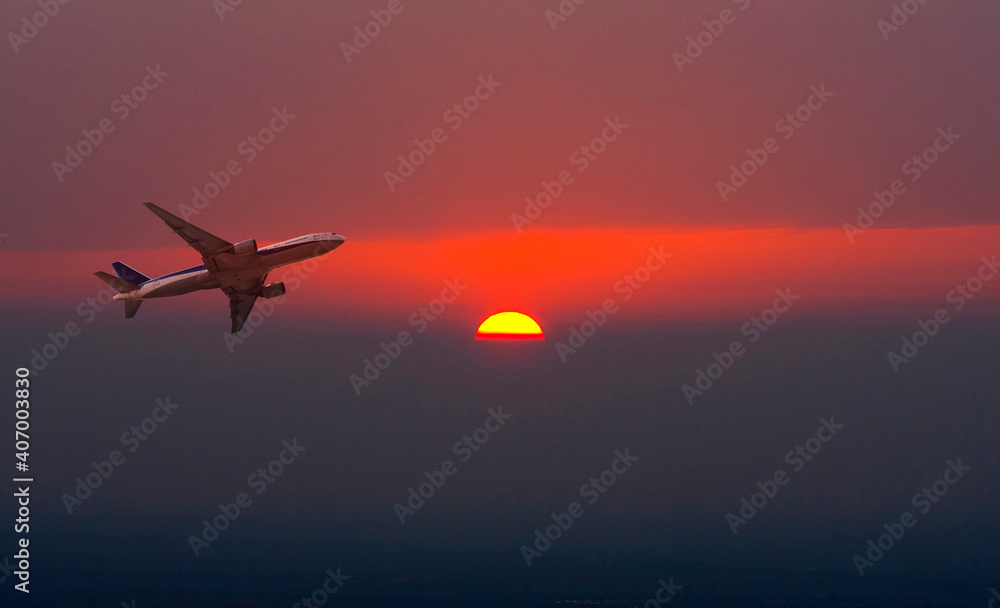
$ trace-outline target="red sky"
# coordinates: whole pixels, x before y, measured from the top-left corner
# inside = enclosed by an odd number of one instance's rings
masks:
[[[990,258],[1000,253],[1000,226],[918,229],[870,230],[851,246],[843,230],[762,229],[713,231],[629,229],[545,231],[513,238],[505,232],[478,233],[419,241],[396,239],[348,242],[314,267],[302,266],[301,287],[286,279],[292,289],[284,309],[303,315],[403,318],[440,295],[447,279],[467,286],[447,316],[472,322],[500,310],[522,310],[544,320],[575,322],[610,297],[621,305],[620,319],[630,321],[703,319],[748,317],[771,305],[776,289],[790,288],[803,299],[796,311],[885,314],[905,306],[927,314],[944,305],[947,292],[977,273],[983,256]],[[198,263],[198,255],[183,246],[148,250],[7,253],[0,280],[20,287],[7,295],[21,300],[46,301],[72,305],[104,288],[91,273],[118,258],[149,274],[161,274]],[[204,298],[158,304],[175,310],[204,310]],[[993,307],[1000,298],[1000,289],[988,283],[976,299]],[[45,280],[21,281],[23,267],[41,268]],[[631,289],[627,277],[649,262],[650,273],[640,270]],[[650,248],[671,255],[663,263],[651,257]],[[268,280],[282,280],[290,270],[279,269]]]
[[[626,12],[618,4],[587,3],[553,31],[537,1],[404,3],[404,10],[348,63],[341,48],[384,2],[244,3],[221,21],[208,3],[117,6],[107,2],[68,5],[17,52],[0,53],[6,83],[1,123],[7,170],[1,174],[3,275],[6,303],[29,305],[40,297],[71,303],[101,287],[91,273],[120,258],[153,275],[192,265],[199,260],[137,203],[148,200],[175,211],[230,161],[241,169],[193,222],[232,241],[255,236],[262,244],[320,230],[345,234],[349,240],[304,287],[293,308],[303,314],[332,309],[357,314],[404,314],[426,301],[446,278],[461,277],[471,285],[459,308],[471,317],[517,307],[572,317],[612,294],[615,282],[645,260],[647,247],[663,245],[675,255],[629,306],[630,319],[749,314],[778,287],[795,286],[821,309],[856,302],[874,309],[886,301],[937,304],[952,284],[973,274],[980,256],[992,253],[1000,223],[996,59],[1000,54],[994,1],[926,5],[886,41],[876,23],[890,14],[892,3],[752,3],[681,73],[674,59],[720,10],[738,6],[730,1],[634,2]],[[870,233],[851,246],[841,226],[897,178],[908,188]],[[723,202],[716,184],[770,136],[781,146],[739,192]],[[51,165],[106,117],[116,128],[74,172],[57,181]],[[447,137],[414,175],[390,192],[384,174],[440,127]],[[575,181],[520,235],[510,218],[566,169]],[[904,164],[949,126],[961,136],[916,182],[904,173]],[[110,104],[141,81],[149,65],[170,74],[123,120]],[[805,102],[815,85],[834,93],[787,141],[776,128],[779,120]],[[239,143],[269,122],[276,107],[295,116],[253,160],[239,152]],[[629,127],[582,171],[571,155],[617,117]],[[445,113],[491,75],[500,84],[457,129]],[[35,4],[7,3],[0,23],[14,24]]]

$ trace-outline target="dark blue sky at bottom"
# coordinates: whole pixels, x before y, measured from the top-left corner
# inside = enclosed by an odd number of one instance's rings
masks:
[[[553,328],[544,342],[482,343],[444,321],[418,336],[358,397],[349,379],[405,326],[271,317],[231,353],[212,323],[162,316],[124,322],[116,313],[97,318],[32,380],[32,604],[114,605],[137,598],[137,605],[291,605],[323,584],[327,568],[352,576],[333,597],[339,603],[374,605],[546,605],[566,600],[642,604],[669,578],[684,588],[673,602],[704,606],[781,599],[796,605],[972,605],[988,603],[1000,561],[997,546],[997,325],[987,317],[967,316],[946,327],[896,374],[885,357],[914,326],[909,319],[783,318],[690,405],[681,390],[733,340],[741,339],[738,322],[681,326],[606,325],[563,363],[554,347],[569,329]],[[23,312],[3,322],[10,374],[64,322],[64,312]],[[917,522],[860,577],[853,559],[907,511]],[[197,557],[189,539],[243,491],[251,504]],[[583,513],[527,566],[521,548],[576,501]],[[125,461],[68,515],[64,496],[117,449]],[[790,479],[734,535],[727,518],[780,470]],[[448,460],[456,471],[401,524],[394,508]],[[957,458],[970,469],[923,513],[912,496],[934,485]],[[250,477],[294,441],[306,448],[259,492]],[[788,453],[806,444],[831,417],[842,428],[797,470]],[[625,450],[639,459],[601,493],[580,492]],[[127,441],[127,434],[167,398],[178,407],[143,442]],[[472,453],[455,445],[490,419],[490,409],[510,418]],[[13,522],[13,500],[0,506],[5,521]],[[4,408],[4,424],[13,427],[12,409]],[[15,537],[5,525],[5,553]]]

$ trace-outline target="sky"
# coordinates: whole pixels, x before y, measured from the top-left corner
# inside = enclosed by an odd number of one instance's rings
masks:
[[[568,268],[537,268],[556,259],[563,242],[592,240],[594,231],[633,237],[634,244],[601,239],[608,260],[634,246],[637,257],[661,235],[699,234],[675,252],[678,260],[749,238],[776,252],[804,246],[818,252],[817,271],[833,275],[851,258],[896,256],[899,244],[882,230],[956,228],[952,242],[984,244],[968,256],[968,265],[990,252],[984,227],[996,224],[996,83],[990,2],[919,13],[883,37],[877,25],[893,5],[841,8],[810,3],[777,7],[754,3],[640,3],[626,12],[598,2],[551,23],[540,3],[401,5],[401,10],[360,52],[343,51],[379,7],[364,2],[270,7],[248,4],[220,15],[202,3],[121,8],[102,5],[62,10],[31,39],[4,55],[5,195],[6,251],[26,255],[73,251],[72,258],[106,270],[108,251],[151,275],[189,266],[190,253],[137,204],[148,199],[174,212],[195,211],[190,220],[233,241],[256,237],[262,244],[321,230],[347,235],[361,259],[342,265],[373,311],[366,282],[432,286],[459,269],[471,280],[516,294],[527,268],[536,273],[530,292],[562,280]],[[719,185],[770,138],[777,147],[740,188],[721,194]],[[429,157],[401,182],[387,177],[438,128],[444,137]],[[693,60],[676,59],[699,51],[686,38],[695,36],[727,9],[733,21]],[[110,130],[75,169],[66,164],[66,146],[76,147],[104,121]],[[8,292],[4,298],[67,296],[63,276],[50,275],[26,293]],[[891,207],[859,234],[859,207],[867,208],[901,181]],[[925,245],[918,231],[904,241],[959,268],[964,260],[943,244]],[[452,107],[476,92],[481,76],[492,88],[464,119]],[[605,119],[628,125],[595,152],[579,153],[606,130]],[[276,110],[284,116],[267,145],[245,143],[274,119]],[[567,314],[580,308],[580,302],[539,302],[539,313]],[[145,79],[156,86],[131,107],[120,99]],[[459,257],[482,268],[451,264],[447,244],[481,251]],[[532,219],[528,201],[546,200],[545,184],[559,195]],[[783,274],[800,258],[781,254],[766,264]],[[933,165],[912,163],[937,141],[948,150],[931,154]],[[793,117],[816,89],[825,93],[804,111],[805,123]],[[403,290],[383,293],[384,306],[402,306]],[[723,269],[710,268],[704,282],[728,283]],[[880,263],[862,279],[881,283]],[[216,175],[212,198],[196,199]],[[462,241],[491,237],[475,248]],[[61,265],[45,264],[45,272],[63,272]],[[787,232],[815,231],[788,241]],[[393,246],[409,251],[404,262]]]
[[[38,599],[68,605],[291,605],[322,582],[326,567],[357,573],[335,596],[358,604],[582,601],[599,597],[642,604],[663,577],[686,586],[679,600],[706,606],[729,600],[915,602],[922,583],[928,601],[986,603],[997,580],[997,347],[1000,125],[997,3],[699,1],[382,1],[67,3],[45,19],[41,3],[18,0],[0,7],[0,108],[0,325],[7,368],[32,367],[37,424]],[[93,274],[119,259],[152,277],[197,265],[200,257],[140,204],[148,200],[231,242],[254,238],[261,246],[316,232],[337,232],[347,243],[315,262],[274,271],[289,289],[284,299],[257,302],[260,322],[233,338],[226,299],[215,290],[151,302],[128,321]],[[183,405],[80,508],[69,513],[63,496],[168,396]],[[728,518],[741,504],[833,416],[846,427],[757,515],[734,534]],[[541,556],[528,561],[521,548],[580,496],[578,488],[629,449],[641,458]],[[854,559],[957,459],[972,469],[862,576]],[[504,345],[472,340],[480,321],[505,309],[529,313],[545,330],[546,340]],[[202,554],[189,545],[201,522],[249,487],[254,504]],[[394,507],[450,456],[459,472],[403,524]],[[308,448],[262,495],[245,480],[295,438]],[[451,448],[501,408],[513,417],[466,463]],[[365,371],[380,352],[390,354],[403,331],[412,339],[386,369]],[[449,288],[457,296],[438,313],[427,313]],[[4,555],[15,540],[5,522]]]

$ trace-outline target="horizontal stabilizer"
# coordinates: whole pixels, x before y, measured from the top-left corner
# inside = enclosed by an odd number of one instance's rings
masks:
[[[139,287],[135,284],[127,280],[114,276],[102,271],[98,271],[93,274],[120,293],[125,293],[137,290]]]
[[[126,319],[134,317],[143,301],[144,300],[124,300],[125,307]]]

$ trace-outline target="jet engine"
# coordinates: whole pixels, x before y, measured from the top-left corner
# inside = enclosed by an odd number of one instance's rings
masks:
[[[258,296],[266,298],[275,298],[284,295],[286,292],[285,286],[283,282],[269,283],[261,287]]]
[[[233,253],[237,255],[244,255],[255,254],[257,251],[257,244],[255,239],[249,239],[235,244],[232,249]]]

